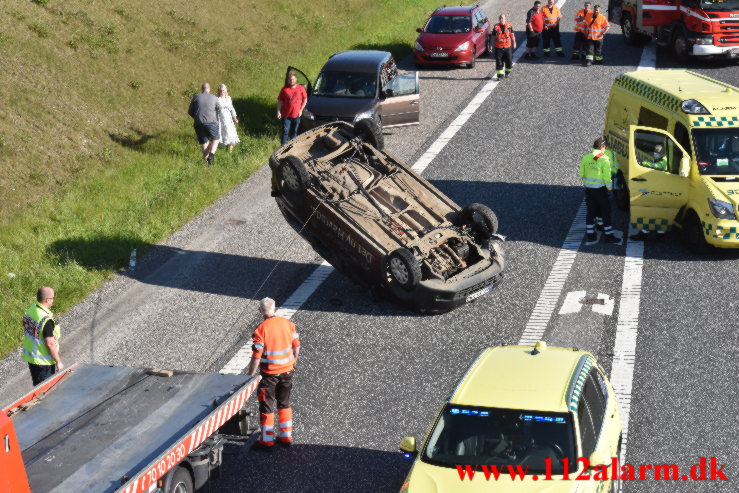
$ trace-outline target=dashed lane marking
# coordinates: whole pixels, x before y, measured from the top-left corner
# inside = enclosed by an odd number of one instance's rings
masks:
[[[498,81],[490,80],[483,86],[462,111],[414,164],[411,168],[418,174],[422,174],[429,165],[460,129],[479,108],[497,86]],[[334,270],[332,266],[324,261],[313,272],[295,292],[294,292],[276,314],[290,318],[299,310],[304,302],[315,292],[318,287]],[[220,372],[238,374],[247,366],[251,357],[251,344],[247,343],[244,347],[240,348]],[[521,57],[525,48],[524,43],[515,52],[511,61],[515,65]],[[566,0],[560,0],[557,4],[560,8],[564,5]]]

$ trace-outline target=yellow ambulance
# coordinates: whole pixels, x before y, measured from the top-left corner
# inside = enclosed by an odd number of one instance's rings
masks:
[[[686,240],[694,251],[705,252],[712,246],[724,248],[739,248],[739,224],[737,218],[739,199],[739,89],[697,73],[681,70],[656,70],[621,73],[616,79],[611,90],[606,111],[605,135],[620,165],[615,181],[617,203],[622,210],[630,209],[631,228],[652,231],[669,231],[674,226],[682,229]]]

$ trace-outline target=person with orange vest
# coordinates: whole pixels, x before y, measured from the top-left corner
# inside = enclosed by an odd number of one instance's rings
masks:
[[[562,46],[559,25],[560,20],[562,17],[559,7],[554,4],[554,0],[548,0],[546,5],[542,9],[544,20],[543,43],[543,51],[545,56],[550,56],[550,47],[553,42],[555,49],[556,56],[564,57]]]
[[[292,411],[290,400],[293,384],[292,379],[300,348],[299,335],[294,324],[287,319],[275,315],[275,301],[270,298],[263,298],[259,308],[264,320],[253,333],[252,357],[249,368],[249,375],[254,375],[260,367],[261,379],[257,392],[259,401],[261,433],[255,448],[271,451],[275,441],[274,403],[276,400],[278,416],[278,443],[289,447],[292,443]]]
[[[587,24],[592,18],[591,2],[585,2],[583,9],[579,10],[574,19],[575,23],[575,36],[573,45],[572,58],[574,60],[579,60],[581,56],[586,54],[587,42],[587,38],[586,34]]]
[[[495,24],[492,33],[494,44],[494,51],[496,62],[496,73],[498,82],[504,78],[508,78],[512,70],[512,50],[516,49],[516,41],[511,24],[506,22],[506,17],[504,13],[499,16],[499,23]]]
[[[602,49],[603,43],[603,39],[606,33],[611,28],[605,15],[601,14],[600,5],[595,5],[591,19],[586,24],[586,32],[588,43],[587,52],[584,66],[590,66],[594,63],[599,65],[603,63]]]

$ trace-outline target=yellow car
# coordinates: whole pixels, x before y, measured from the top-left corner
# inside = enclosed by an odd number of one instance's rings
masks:
[[[484,350],[462,377],[443,406],[419,450],[413,437],[404,437],[400,447],[405,454],[416,459],[400,491],[404,493],[478,492],[618,492],[618,477],[611,477],[610,470],[618,471],[616,460],[620,452],[622,426],[614,391],[592,354],[577,349],[549,347],[542,340],[534,346],[500,346]]]
[[[622,210],[630,209],[631,225],[634,229],[646,231],[668,231],[674,226],[681,228],[688,243],[695,252],[705,252],[712,246],[724,248],[739,248],[739,120],[739,89],[735,87],[690,71],[670,70],[623,72],[616,79],[611,89],[606,113],[605,134],[619,164],[619,169],[615,178],[617,204]]]

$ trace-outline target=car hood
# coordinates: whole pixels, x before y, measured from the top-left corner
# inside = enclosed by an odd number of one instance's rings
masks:
[[[448,50],[456,49],[460,45],[466,41],[470,40],[470,33],[443,34],[423,33],[416,39],[426,50],[435,49],[438,47]]]
[[[306,105],[306,109],[315,115],[322,117],[329,117],[352,118],[358,114],[371,109],[374,105],[374,98],[348,98],[336,97],[312,96]]]
[[[709,189],[712,195],[716,198],[731,203],[736,207],[739,203],[739,179],[730,180],[726,180],[726,177],[722,176],[712,176],[707,178],[709,182]]]
[[[526,476],[524,480],[517,479],[513,482],[507,472],[501,475],[496,482],[491,475],[490,480],[486,480],[482,471],[477,472],[471,482],[467,477],[462,481],[456,468],[450,468],[432,465],[418,460],[407,479],[408,484],[408,493],[483,493],[510,493],[514,491],[518,493],[576,493],[579,485],[576,481],[562,481],[560,476],[553,476],[553,481],[531,480],[532,476]]]

